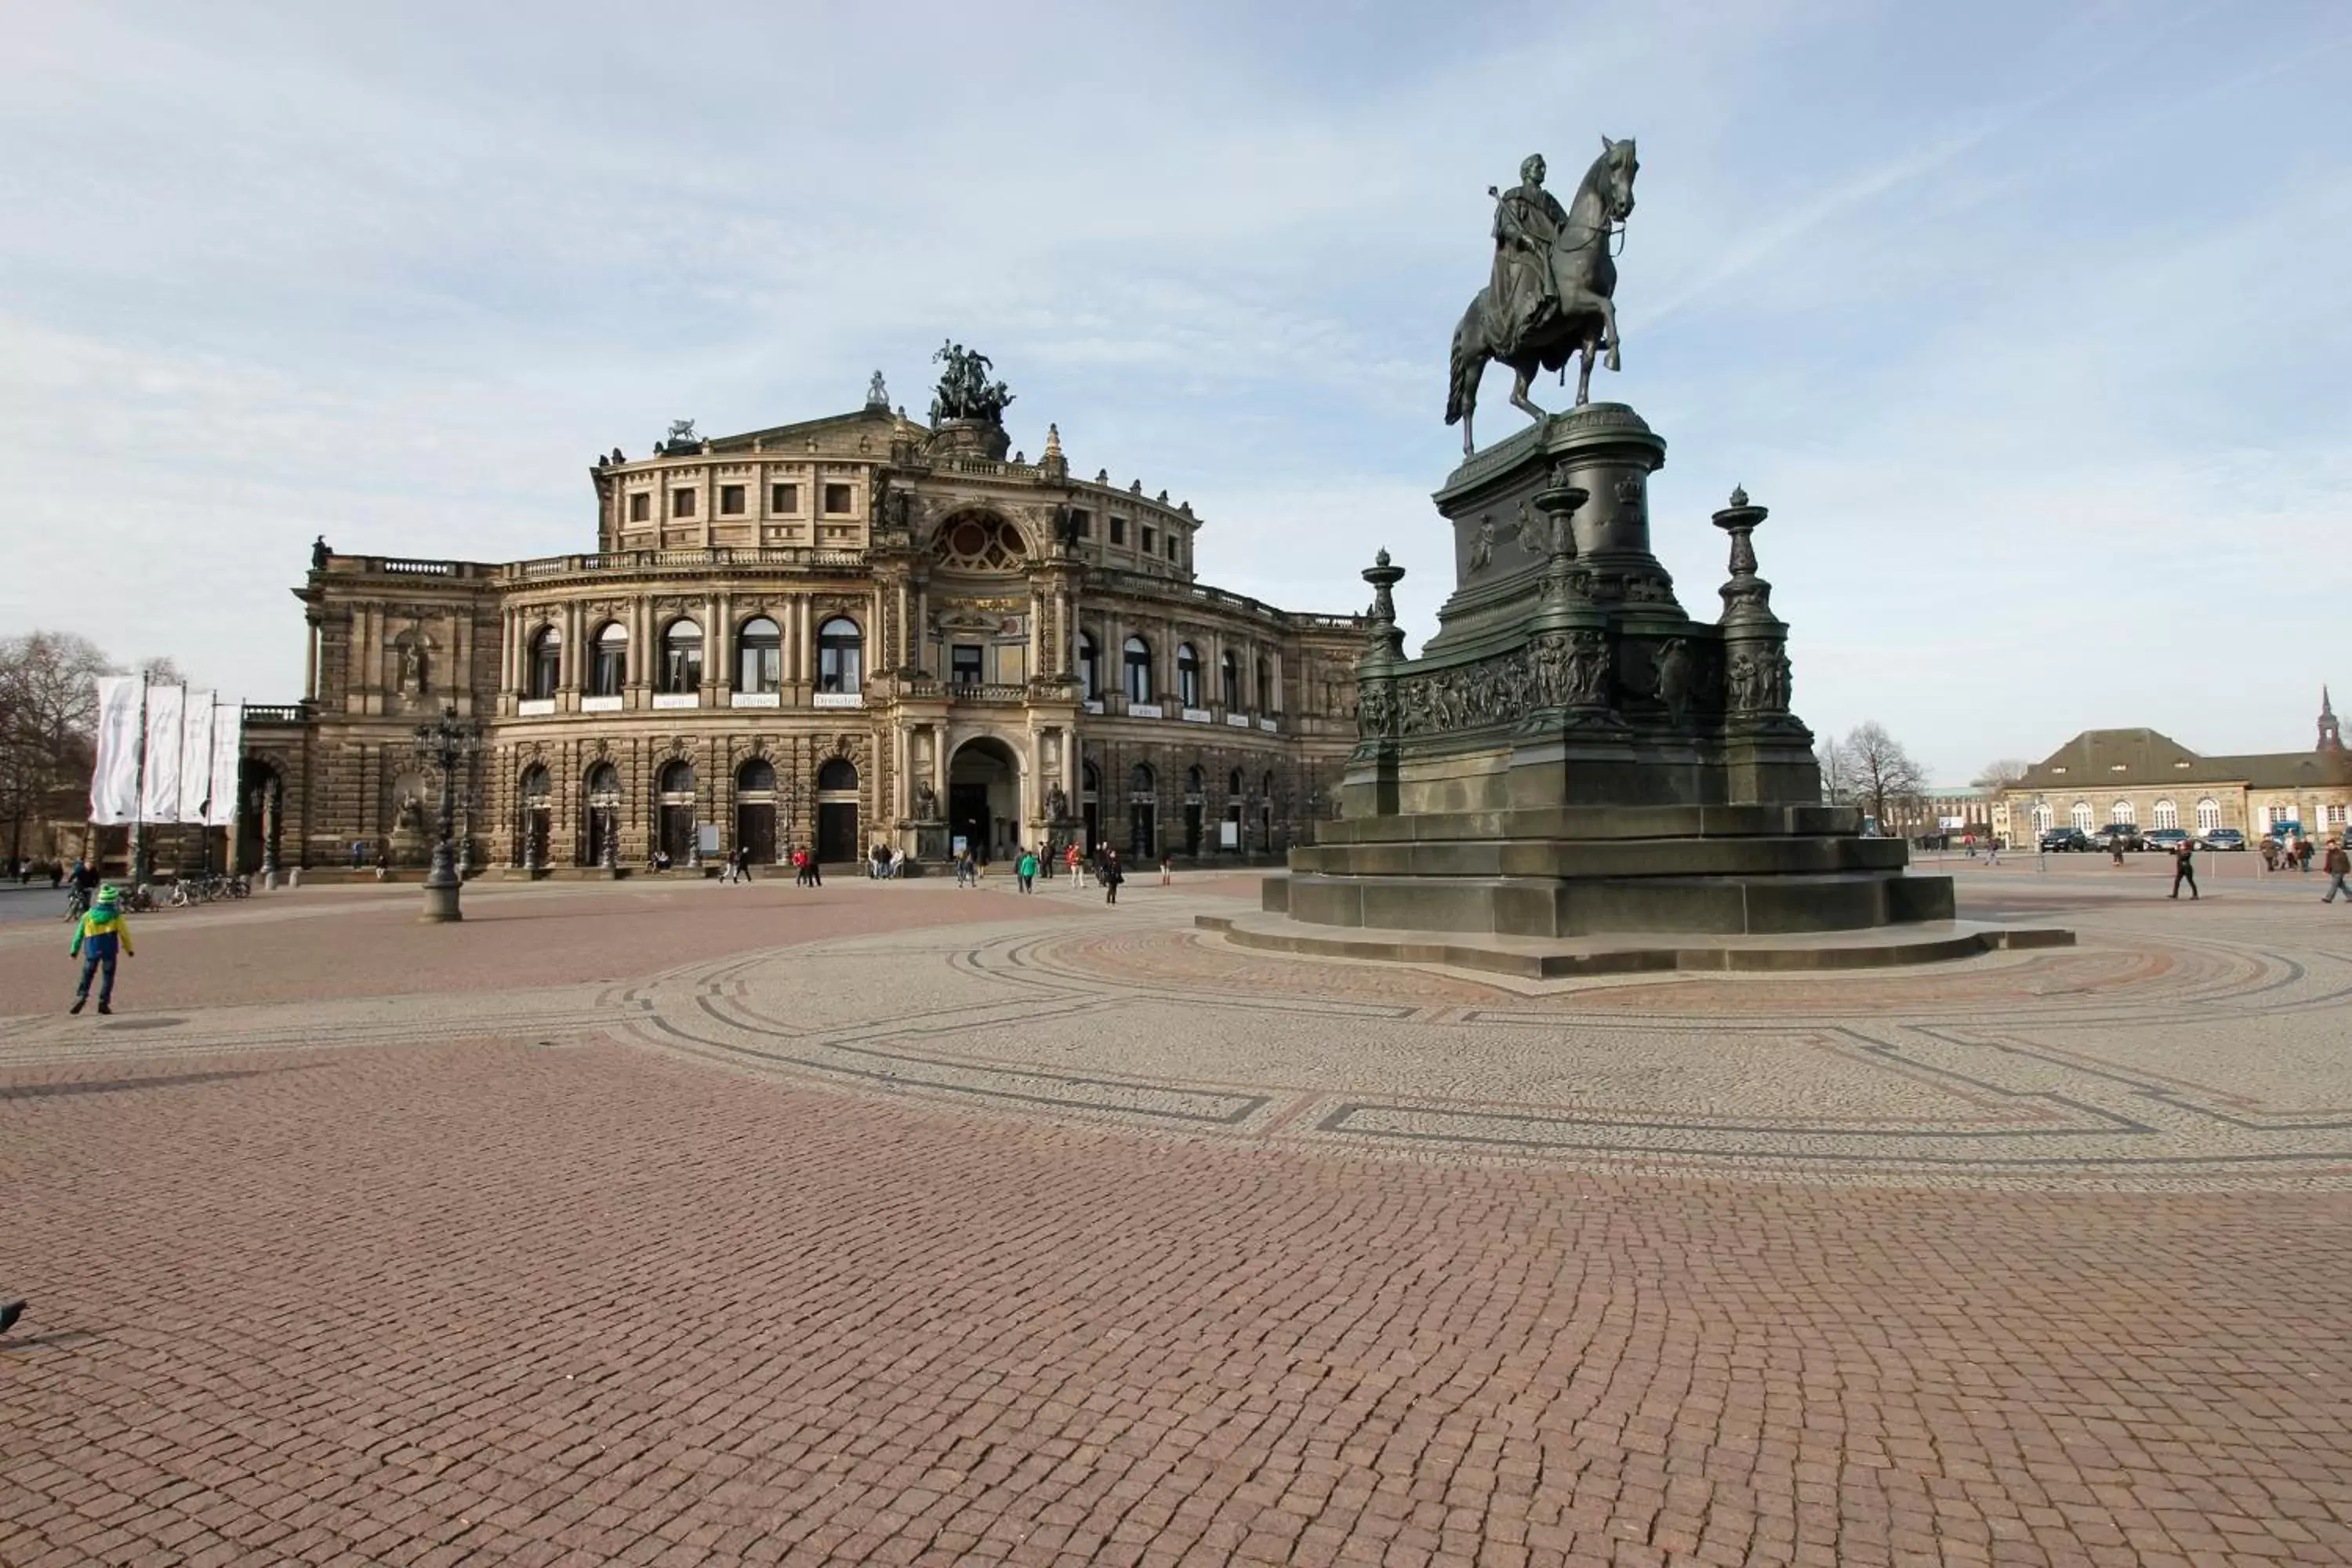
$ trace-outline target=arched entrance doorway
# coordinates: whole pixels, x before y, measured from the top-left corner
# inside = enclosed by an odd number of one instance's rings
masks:
[[[950,759],[948,814],[951,840],[961,837],[982,862],[1004,858],[1018,846],[1020,836],[1020,773],[1017,756],[1004,742],[984,737],[964,742]]]
[[[749,848],[753,862],[771,865],[778,861],[775,804],[776,773],[772,762],[755,757],[742,763],[736,774],[735,805],[735,846]]]
[[[248,873],[259,870],[265,863],[276,864],[274,849],[278,836],[283,786],[276,768],[247,757],[240,761],[234,851],[229,856],[231,872]],[[207,830],[207,864],[209,868],[209,834]]]
[[[1203,830],[1205,778],[1202,768],[1195,764],[1187,771],[1185,784],[1184,812],[1185,853],[1191,857],[1197,857],[1201,851]]]
[[[1131,769],[1129,792],[1130,852],[1132,862],[1139,865],[1155,858],[1157,853],[1157,801],[1155,774],[1150,765],[1139,763]]]
[[[520,784],[520,816],[519,830],[523,845],[517,857],[518,862],[538,868],[548,865],[550,826],[551,816],[551,778],[546,766],[535,763],[526,770]]]
[[[860,859],[863,852],[858,829],[858,770],[846,757],[836,757],[823,763],[816,775],[816,855],[823,864],[849,864]]]
[[[584,790],[587,806],[583,861],[586,864],[603,864],[609,858],[617,863],[621,787],[618,772],[613,763],[606,762],[595,764],[586,775]]]
[[[680,758],[665,764],[659,777],[659,843],[676,864],[684,865],[692,858],[696,837],[695,774],[691,763]]]
[[[1081,802],[1086,853],[1092,856],[1101,842],[1099,828],[1100,792],[1099,771],[1094,763],[1083,763]]]

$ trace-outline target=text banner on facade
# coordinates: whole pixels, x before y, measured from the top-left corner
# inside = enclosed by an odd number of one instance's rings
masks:
[[[223,703],[215,720],[211,773],[215,783],[210,795],[207,821],[213,826],[233,827],[236,819],[239,792],[238,783],[242,740],[242,702]]]
[[[182,721],[187,694],[184,686],[151,684],[146,692],[145,745],[140,818],[146,823],[176,822],[180,805],[179,784],[181,773]]]
[[[90,821],[103,826],[131,822],[137,816],[139,801],[139,752],[142,731],[144,680],[140,676],[112,676],[97,678],[99,710],[98,744],[90,791]]]
[[[171,820],[184,824],[204,824],[212,782],[212,748],[217,695],[212,690],[191,690],[183,718],[178,807]]]

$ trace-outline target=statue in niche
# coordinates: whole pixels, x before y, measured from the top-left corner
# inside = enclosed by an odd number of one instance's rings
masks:
[[[936,793],[929,782],[918,782],[915,790],[915,816],[917,820],[928,822],[939,820],[938,803]]]
[[[1057,784],[1049,787],[1047,794],[1047,815],[1050,820],[1059,821],[1066,819],[1069,815],[1067,795],[1062,787]]]
[[[429,690],[429,673],[424,643],[422,637],[413,637],[401,641],[397,647],[399,688],[403,694],[411,698],[423,698]]]

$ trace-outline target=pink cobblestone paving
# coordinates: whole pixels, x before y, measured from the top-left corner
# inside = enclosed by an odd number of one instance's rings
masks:
[[[505,1563],[2264,1564],[2352,1562],[2352,1204],[2341,1187],[2169,1192],[1811,1184],[1517,1162],[1422,1161],[977,1110],[728,1070],[640,1045],[481,1039],[141,1058],[132,1030],[107,1055],[0,1067],[0,1287],[33,1295],[36,1312],[0,1345],[0,1563]],[[1008,895],[861,889],[832,915],[908,925],[1002,918]],[[389,941],[373,916],[319,920],[299,942]],[[605,917],[583,910],[539,927],[567,945]]]

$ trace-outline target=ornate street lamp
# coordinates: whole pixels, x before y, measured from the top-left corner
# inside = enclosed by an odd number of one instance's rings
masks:
[[[431,868],[424,883],[425,905],[420,920],[427,923],[462,921],[459,901],[462,884],[457,868],[454,847],[457,770],[478,756],[481,747],[479,727],[460,720],[454,705],[446,708],[438,722],[416,727],[415,749],[420,758],[436,763],[440,771],[440,788]]]

